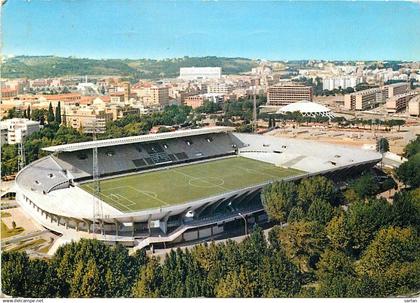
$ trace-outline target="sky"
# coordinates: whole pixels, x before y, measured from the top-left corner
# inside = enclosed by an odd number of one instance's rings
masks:
[[[152,1],[128,0],[65,0],[39,1],[8,0],[2,10],[2,50],[4,55],[49,55],[94,58],[168,58],[188,56],[220,56],[275,60],[317,59],[334,60],[420,60],[420,2],[317,1],[186,1],[174,0],[170,1],[156,0]]]

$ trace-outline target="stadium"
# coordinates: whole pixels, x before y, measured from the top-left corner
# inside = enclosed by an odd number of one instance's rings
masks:
[[[124,245],[139,248],[216,238],[234,226],[262,224],[268,221],[259,194],[264,185],[277,180],[294,181],[314,175],[323,175],[338,181],[358,174],[362,171],[373,166],[381,160],[381,155],[373,151],[344,147],[309,141],[253,134],[236,133],[230,127],[209,127],[171,132],[69,144],[44,148],[49,155],[30,164],[18,173],[15,184],[16,199],[23,209],[45,228],[61,234],[66,241],[92,237],[112,243],[120,242]],[[93,164],[97,152],[97,167]]]

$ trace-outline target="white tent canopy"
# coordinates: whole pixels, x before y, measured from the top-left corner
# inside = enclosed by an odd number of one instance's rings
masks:
[[[300,112],[303,116],[309,116],[313,117],[320,116],[327,117],[331,118],[334,117],[330,109],[323,105],[313,102],[305,100],[301,101],[289,104],[280,108],[277,112],[278,113],[296,112]]]

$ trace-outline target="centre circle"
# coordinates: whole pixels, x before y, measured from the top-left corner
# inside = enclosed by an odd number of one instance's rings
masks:
[[[207,187],[209,188],[222,185],[224,184],[224,180],[220,178],[216,177],[203,177],[199,178],[190,179],[188,183],[192,186],[203,187]]]

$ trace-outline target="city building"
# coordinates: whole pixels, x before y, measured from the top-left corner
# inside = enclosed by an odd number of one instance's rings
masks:
[[[190,106],[194,109],[201,106],[207,101],[215,103],[223,103],[224,101],[224,96],[223,94],[211,93],[206,93],[208,94],[203,94],[186,97],[185,100],[184,104],[188,106]]]
[[[221,78],[221,74],[222,72],[221,67],[184,67],[180,68],[180,74],[179,78],[185,80],[191,80],[210,79],[219,79]]]
[[[58,102],[61,102],[62,106],[63,104],[70,105],[75,105],[80,103],[82,95],[78,93],[68,93],[66,94],[46,95],[42,95],[42,99],[43,97],[47,102],[51,102],[53,106],[57,106]]]
[[[212,83],[207,86],[207,93],[215,94],[228,95],[233,92],[233,86],[223,82],[215,82],[217,83]]]
[[[362,79],[358,77],[348,76],[344,77],[324,78],[323,81],[323,90],[332,90],[341,88],[344,89],[350,87],[354,88],[358,84],[362,82]]]
[[[124,100],[126,103],[130,99],[131,93],[131,83],[128,81],[123,82],[122,84],[124,91]]]
[[[133,108],[138,110],[140,115],[148,115],[154,113],[158,113],[162,111],[162,107],[158,105],[147,105],[147,106],[140,102],[137,103],[132,105]]]
[[[185,98],[184,100],[184,104],[188,106],[190,106],[194,109],[199,107],[203,105],[204,101],[204,97],[201,95],[196,95],[194,96],[190,96]]]
[[[164,85],[150,85],[148,83],[134,89],[135,92],[139,101],[143,103],[146,107],[153,106],[159,106],[164,107],[169,105],[169,88]]]
[[[104,109],[99,109],[89,106],[71,106],[66,108],[63,116],[63,122],[67,125],[65,126],[71,127],[77,129],[82,129],[88,125],[92,125],[92,122],[96,120],[101,121],[107,122],[113,120],[113,112],[108,112]]]
[[[311,86],[298,85],[300,84],[287,83],[289,84],[277,84],[268,88],[267,99],[267,105],[274,106],[284,106],[296,102],[304,100],[313,101],[313,92]]]
[[[7,88],[1,88],[1,98],[10,99],[16,97],[18,93],[17,89]]]
[[[387,112],[392,113],[398,112],[404,110],[407,106],[410,100],[418,94],[418,92],[412,91],[413,92],[409,92],[393,96],[386,101],[386,108]]]
[[[169,91],[168,87],[164,86],[152,86],[150,89],[150,93],[148,102],[147,103],[151,105],[158,105],[163,107],[169,105]]]
[[[8,128],[7,126],[0,123],[0,146],[1,146],[8,143]]]
[[[110,101],[113,103],[124,103],[126,97],[125,92],[112,92],[114,93],[110,93]]]
[[[417,96],[410,100],[408,104],[408,112],[410,116],[414,116],[419,117],[420,115],[420,95],[417,95]]]
[[[391,98],[397,95],[403,94],[409,91],[410,89],[410,83],[406,82],[399,82],[401,83],[396,83],[384,86],[383,88],[383,92],[384,98]]]
[[[35,132],[40,130],[40,122],[31,120],[24,118],[13,118],[1,121],[0,120],[1,134],[1,140],[2,144],[6,142],[10,144],[22,143],[26,137],[30,135]],[[7,134],[7,141],[6,138],[6,132]]]
[[[381,103],[383,99],[382,90],[381,88],[373,88],[364,90],[344,95],[344,105],[345,109],[350,110],[362,110],[371,109],[377,107],[379,103]]]

